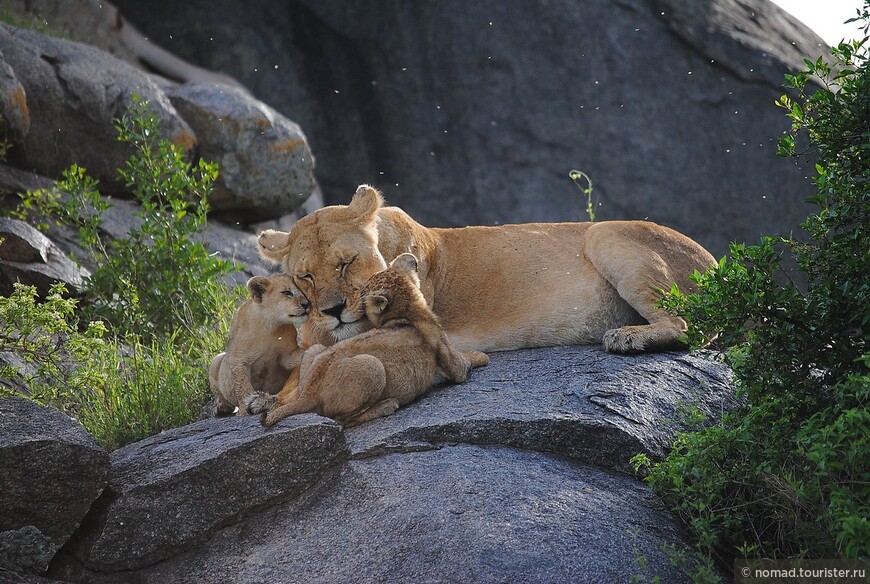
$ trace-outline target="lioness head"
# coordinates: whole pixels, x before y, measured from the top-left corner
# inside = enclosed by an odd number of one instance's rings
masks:
[[[415,317],[421,308],[426,309],[427,304],[419,288],[420,283],[417,271],[417,260],[413,254],[403,253],[395,258],[388,269],[380,272],[371,277],[360,293],[368,320],[376,327],[381,327],[386,322],[393,319],[403,319]]]
[[[258,276],[248,279],[247,286],[253,306],[266,313],[269,321],[276,324],[293,324],[297,328],[306,322],[310,304],[295,284],[292,277],[282,274],[277,274],[268,277]]]
[[[258,239],[260,255],[268,261],[283,263],[286,273],[292,275],[297,285],[312,304],[311,318],[319,329],[328,331],[336,342],[364,331],[368,326],[359,292],[372,275],[388,267],[378,248],[378,211],[384,202],[381,194],[374,188],[364,185],[359,187],[349,205],[325,207],[299,220],[290,233],[271,231],[263,232]]]

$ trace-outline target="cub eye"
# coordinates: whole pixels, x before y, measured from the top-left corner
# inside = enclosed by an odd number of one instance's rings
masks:
[[[344,277],[347,269],[355,260],[357,256],[353,256],[353,257],[340,263],[336,270],[340,272],[341,277]]]
[[[289,290],[284,290],[283,289],[282,294],[289,298],[293,298],[295,295],[292,290],[287,289]]]

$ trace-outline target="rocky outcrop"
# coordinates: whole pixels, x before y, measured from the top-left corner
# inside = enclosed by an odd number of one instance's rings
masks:
[[[464,385],[439,385],[425,397],[389,416],[343,432],[331,421],[309,414],[289,418],[267,431],[252,417],[212,419],[165,433],[113,453],[111,482],[81,530],[53,564],[51,576],[75,582],[293,582],[455,581],[466,582],[627,582],[633,575],[673,583],[689,581],[670,556],[691,554],[672,515],[630,471],[628,459],[639,451],[659,459],[691,410],[714,417],[734,403],[728,368],[710,359],[678,353],[624,357],[606,354],[599,347],[562,347],[493,354],[490,366],[475,370]]]
[[[240,89],[211,84],[186,84],[168,91],[170,100],[181,115],[193,128],[198,138],[200,156],[219,164],[220,172],[214,191],[209,198],[212,209],[222,215],[245,221],[269,219],[300,206],[314,189],[314,161],[305,136],[300,127]]]
[[[57,177],[73,163],[83,167],[108,190],[123,190],[117,172],[131,153],[129,146],[117,144],[114,120],[124,114],[131,103],[131,94],[135,93],[149,102],[149,108],[162,119],[161,130],[166,138],[187,148],[195,146],[195,137],[187,124],[179,117],[166,96],[148,75],[93,47],[68,41],[50,38],[34,32],[0,24],[0,53],[24,89],[26,103],[21,105],[29,111],[29,130],[8,154],[13,165],[51,177]]]
[[[313,141],[327,204],[346,203],[359,183],[372,183],[423,224],[438,226],[534,221],[565,221],[585,218],[583,195],[567,176],[575,167],[592,176],[599,219],[652,219],[691,235],[718,257],[726,253],[728,241],[757,241],[760,234],[787,234],[807,216],[803,201],[813,194],[812,163],[802,167],[776,156],[776,140],[790,123],[774,102],[783,92],[783,74],[826,52],[823,41],[768,0],[558,0],[535,2],[525,0],[361,2],[350,0],[296,0],[280,3],[241,4],[230,0],[192,0],[188,2],[116,0],[123,14],[162,46],[196,64],[235,76],[256,95],[301,124]]]
[[[0,219],[0,238],[7,237],[7,243],[0,243],[0,294],[8,294],[16,280],[35,286],[43,296],[54,282],[64,282],[71,291],[80,286],[83,278],[94,268],[94,258],[79,246],[72,229],[48,221],[46,236],[26,224]],[[251,276],[271,273],[259,260],[255,232],[211,221],[202,235],[202,243],[211,251],[228,260],[233,260],[241,269],[228,277],[232,283],[243,284]],[[102,215],[101,234],[109,239],[125,237],[140,221],[137,215],[142,210],[136,202],[113,197],[110,208]],[[53,188],[53,182],[44,177],[0,164],[0,192],[24,192],[32,190]],[[3,225],[14,224],[19,232],[26,233],[27,243],[20,241],[20,236],[3,234]],[[44,249],[48,262],[41,262],[41,251],[37,262],[33,251],[27,249]],[[9,196],[5,202],[13,208],[18,198]],[[74,258],[75,262],[68,260],[67,253]],[[5,201],[0,193],[0,203]]]
[[[0,493],[0,571],[6,570],[41,573],[47,569],[49,561],[77,528],[104,487],[109,473],[109,456],[77,422],[57,410],[40,406],[26,399],[10,398],[0,400]]]
[[[150,110],[159,116],[162,135],[193,154],[220,163],[220,176],[210,200],[213,210],[234,223],[275,219],[295,211],[315,189],[313,174],[314,162],[307,140],[300,127],[259,101],[229,78],[224,82],[220,75],[205,75],[204,69],[181,67],[183,62],[166,54],[161,62],[173,71],[201,82],[180,85],[154,76],[93,47],[4,25],[0,29],[0,133],[10,166],[54,178],[73,163],[83,167],[99,181],[101,191],[129,196],[129,190],[117,173],[132,152],[128,145],[118,143],[115,121],[127,111],[134,93],[148,102]],[[74,0],[79,10],[86,5],[99,13],[104,8],[86,0]],[[33,11],[52,2],[46,0],[29,7]],[[132,29],[119,27],[128,42]],[[114,48],[129,57],[123,42]],[[170,92],[181,113],[172,104],[166,92]]]

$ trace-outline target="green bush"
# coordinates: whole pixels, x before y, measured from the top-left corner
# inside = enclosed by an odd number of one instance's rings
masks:
[[[815,182],[819,193],[810,200],[817,208],[802,226],[807,235],[806,242],[791,238],[763,238],[758,246],[731,245],[731,259],[723,259],[713,271],[695,276],[700,291],[687,296],[673,289],[662,303],[688,320],[690,344],[697,348],[715,339],[734,371],[736,387],[745,404],[708,429],[679,436],[668,458],[655,466],[639,456],[635,465],[649,467],[648,481],[685,520],[703,553],[729,567],[735,557],[866,557],[870,552],[870,418],[870,210],[870,85],[865,41],[855,41],[831,49],[837,66],[806,60],[807,71],[785,77],[797,96],[793,99],[784,96],[776,103],[786,109],[793,128],[779,143],[780,154],[795,155],[803,134],[817,159]],[[789,255],[806,278],[806,289],[791,282],[780,264]],[[870,24],[867,2],[861,18]]]
[[[43,304],[37,303],[34,289],[19,286],[9,298],[0,298],[0,350],[17,355],[25,367],[6,367],[1,378],[16,381],[0,385],[0,396],[18,394],[69,412],[110,449],[195,420],[209,397],[207,373],[211,357],[222,349],[240,291],[225,286],[221,279],[237,266],[213,256],[198,240],[206,227],[207,198],[218,172],[215,165],[200,161],[195,167],[185,160],[184,150],[159,137],[159,121],[135,95],[132,108],[117,124],[119,141],[133,146],[134,153],[120,172],[141,206],[137,224],[124,238],[105,240],[100,227],[110,204],[98,191],[96,182],[81,167],[71,166],[54,189],[29,193],[22,198],[21,213],[53,218],[73,227],[82,246],[93,255],[96,267],[85,283],[80,302],[64,297],[66,290],[56,287]]]

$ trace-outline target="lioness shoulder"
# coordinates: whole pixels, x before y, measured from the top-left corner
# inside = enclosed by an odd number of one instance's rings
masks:
[[[453,382],[463,382],[472,368],[487,364],[489,360],[485,354],[478,352],[460,353],[451,346],[420,291],[416,260],[412,254],[402,254],[393,261],[389,268],[374,275],[364,287],[361,295],[365,312],[374,329],[328,347],[316,344],[306,352],[301,365],[298,391],[284,403],[277,403],[264,417],[264,424],[271,425],[282,418],[296,413],[313,412],[333,418],[347,428],[371,419],[388,415],[422,395],[430,388],[437,372]]]
[[[280,274],[267,277],[259,276],[251,278],[247,283],[249,296],[238,309],[232,323],[226,351],[216,356],[212,361],[209,373],[210,386],[217,403],[216,414],[229,415],[238,407],[240,416],[246,413],[242,406],[246,397],[256,391],[272,394],[280,390],[294,368],[298,367],[303,353],[297,343],[297,327],[306,321],[309,303],[293,283],[292,277]]]

